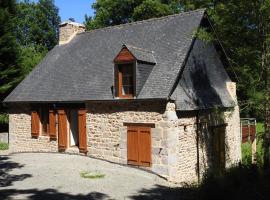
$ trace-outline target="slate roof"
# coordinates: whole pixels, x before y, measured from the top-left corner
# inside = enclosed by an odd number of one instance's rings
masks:
[[[146,62],[156,64],[156,60],[154,56],[154,51],[151,51],[143,49],[129,45],[123,45],[123,47],[125,47],[134,55],[137,60]]]
[[[46,56],[35,68],[14,90],[5,100],[5,102],[79,102],[89,100],[113,100],[112,87],[114,84],[114,65],[113,60],[124,44],[137,56],[141,59],[156,63],[136,99],[168,99],[184,61],[188,53],[193,41],[195,32],[199,27],[205,12],[203,9],[179,14],[126,24],[99,29],[79,34],[67,44],[55,47]],[[144,51],[148,52],[145,54],[141,53]]]

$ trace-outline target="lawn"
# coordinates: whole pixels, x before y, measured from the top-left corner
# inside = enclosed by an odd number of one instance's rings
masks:
[[[8,143],[4,143],[0,142],[0,150],[7,150],[9,147]]]
[[[257,150],[256,156],[257,162],[259,165],[262,164],[263,152],[263,137],[264,127],[263,123],[259,122],[258,122],[256,126],[256,139],[257,139],[256,143],[257,147],[256,146]],[[246,142],[241,145],[242,151],[242,163],[246,165],[251,164],[251,142]]]

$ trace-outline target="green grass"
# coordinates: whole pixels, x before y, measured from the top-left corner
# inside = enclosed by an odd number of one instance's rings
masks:
[[[84,171],[80,173],[80,175],[82,178],[93,179],[98,179],[106,177],[104,176],[106,175],[99,172],[95,171],[96,172]]]
[[[0,113],[0,124],[8,124],[9,120],[8,118],[8,114],[4,113]]]
[[[257,152],[256,154],[257,164],[260,165],[262,164],[263,160],[263,139],[264,127],[263,123],[259,122],[258,122],[256,126],[256,147]],[[241,145],[242,153],[242,163],[245,165],[250,165],[251,163],[251,157],[252,159],[251,152],[252,154],[251,147],[251,143],[250,141]]]
[[[7,150],[9,147],[8,143],[4,143],[0,142],[0,150]]]

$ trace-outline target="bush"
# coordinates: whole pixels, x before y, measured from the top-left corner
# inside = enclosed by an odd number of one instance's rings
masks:
[[[4,113],[0,113],[0,124],[8,124],[9,120],[8,118],[8,114]]]
[[[264,171],[260,168],[254,165],[240,165],[227,170],[223,174],[219,175],[210,172],[206,175],[198,189],[198,199],[217,199],[221,200],[222,199],[226,200],[230,199],[238,199],[236,200],[243,199],[247,200],[256,199],[269,199],[270,195],[270,175],[269,171]]]

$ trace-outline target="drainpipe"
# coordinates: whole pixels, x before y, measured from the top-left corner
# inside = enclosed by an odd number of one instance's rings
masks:
[[[196,113],[196,142],[197,158],[197,169],[198,183],[200,183],[200,159],[199,155],[200,157],[199,150],[199,125],[200,127],[199,120],[199,108],[198,99],[197,102],[198,109]]]

